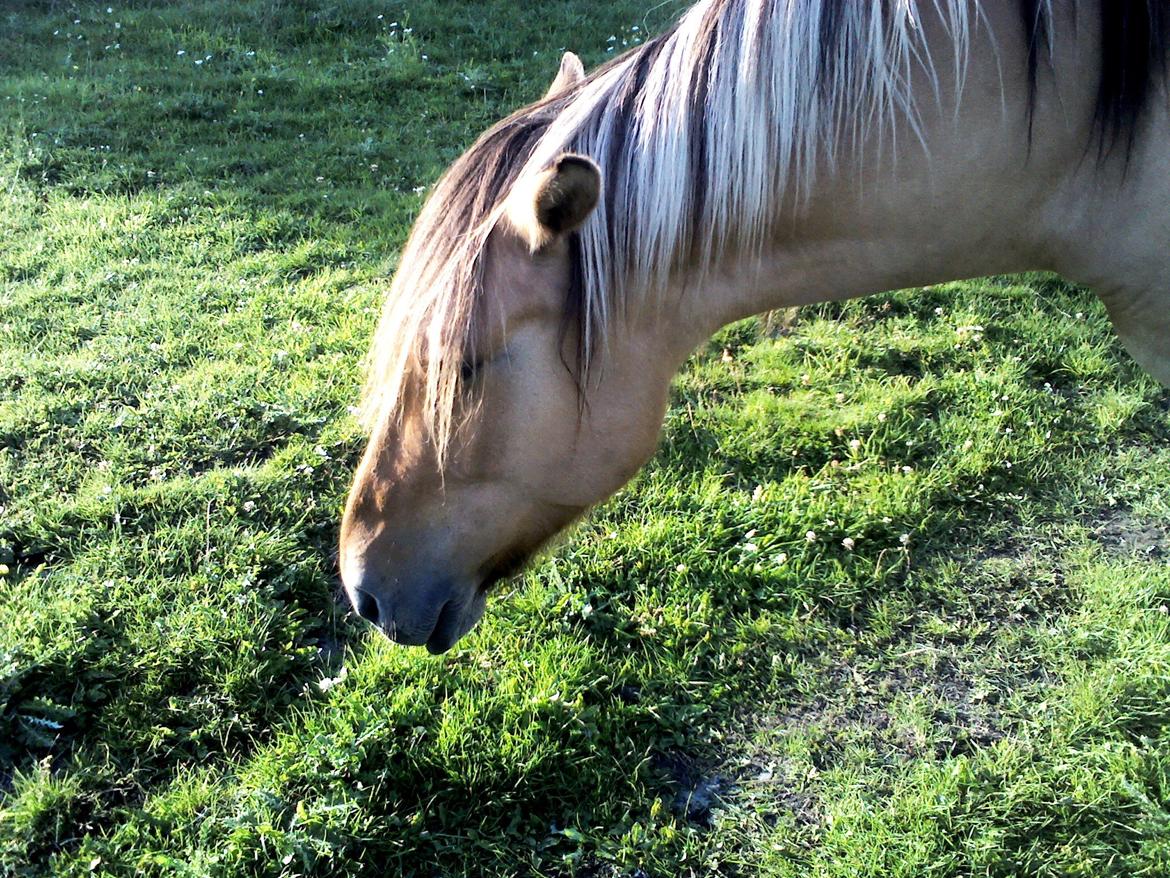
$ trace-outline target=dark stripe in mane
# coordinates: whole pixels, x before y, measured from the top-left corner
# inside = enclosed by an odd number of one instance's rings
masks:
[[[1100,30],[1100,78],[1094,117],[1099,161],[1104,161],[1120,146],[1127,161],[1135,145],[1141,120],[1160,79],[1164,80],[1167,72],[1167,57],[1170,52],[1169,16],[1162,0],[1099,0]],[[1041,60],[1046,59],[1051,70],[1051,59],[1047,57],[1047,48],[1052,38],[1052,25],[1045,0],[1017,0],[1024,30],[1027,53],[1029,136],[1031,142]]]
[[[692,77],[689,135],[691,145],[690,154],[690,171],[694,186],[691,217],[702,217],[706,211],[708,196],[708,147],[707,138],[710,79],[720,23],[719,7],[716,3],[704,20],[701,33],[701,43]],[[684,255],[694,258],[698,255],[692,252]],[[685,258],[681,252],[678,257]]]
[[[827,101],[832,97],[828,92],[836,78],[835,74],[841,59],[837,50],[840,44],[840,31],[842,24],[842,7],[836,3],[827,3],[822,11],[820,22],[818,67],[820,78],[819,85],[822,99]]]
[[[633,127],[637,101],[644,88],[645,82],[654,64],[674,33],[675,27],[657,36],[626,56],[632,58],[632,62],[623,82],[607,110],[616,120],[608,154],[602,158],[602,167],[606,169],[616,168],[627,160],[628,152],[627,147]],[[623,203],[628,194],[619,188],[628,182],[627,174],[607,173],[603,175],[606,203],[611,206]],[[607,230],[611,248],[621,246],[617,237],[628,232],[626,218],[621,213],[611,213],[612,220]],[[613,63],[620,63],[621,57]]]
[[[1027,53],[1028,101],[1028,141],[1030,149],[1033,138],[1033,127],[1037,95],[1038,77],[1041,55],[1047,55],[1046,51],[1051,35],[1051,28],[1045,0],[1019,0],[1020,13],[1024,29]]]
[[[1101,138],[1099,155],[1102,159],[1117,146],[1123,147],[1127,158],[1134,146],[1140,121],[1160,78],[1165,79],[1168,47],[1167,16],[1163,0],[1101,0],[1101,73],[1095,120]]]

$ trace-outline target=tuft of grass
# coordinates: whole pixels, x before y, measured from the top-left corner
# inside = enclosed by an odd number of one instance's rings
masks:
[[[1170,399],[1124,357],[1093,297],[1050,276],[991,278],[744,321],[722,331],[678,376],[659,454],[640,476],[494,604],[479,630],[441,660],[391,646],[355,623],[335,600],[335,522],[363,440],[349,413],[381,295],[426,186],[488,123],[543,92],[565,47],[596,64],[663,25],[680,5],[553,3],[540,11],[491,0],[48,4],[18,0],[0,14],[0,582],[0,875],[433,875],[690,876],[1170,876]]]

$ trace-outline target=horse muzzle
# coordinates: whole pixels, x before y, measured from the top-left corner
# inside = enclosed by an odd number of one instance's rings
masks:
[[[476,584],[458,584],[449,580],[437,579],[421,584],[379,581],[376,577],[345,577],[346,591],[357,614],[377,628],[392,641],[407,646],[425,646],[432,655],[444,653],[473,628],[483,615],[487,594]]]

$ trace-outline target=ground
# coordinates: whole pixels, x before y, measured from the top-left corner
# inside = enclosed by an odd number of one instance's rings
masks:
[[[69,3],[10,0],[0,12],[0,728],[0,875],[933,876],[1170,876],[1170,397],[1126,359],[1092,295],[1047,276],[1000,278],[897,293],[733,325],[696,354],[677,380],[659,454],[634,482],[492,604],[481,628],[441,659],[390,645],[354,620],[338,600],[334,553],[340,507],[363,440],[351,412],[379,302],[423,191],[484,126],[545,89],[566,47],[594,65],[664,24],[674,8],[564,0],[543,4],[345,0]]]

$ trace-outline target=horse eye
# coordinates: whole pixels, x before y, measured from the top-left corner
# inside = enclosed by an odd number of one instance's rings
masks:
[[[469,355],[462,360],[460,375],[465,386],[480,377],[484,369],[499,360],[504,350],[488,355],[477,356]]]
[[[463,361],[461,368],[461,379],[465,384],[474,380],[484,364],[484,360],[476,360],[468,359]]]

